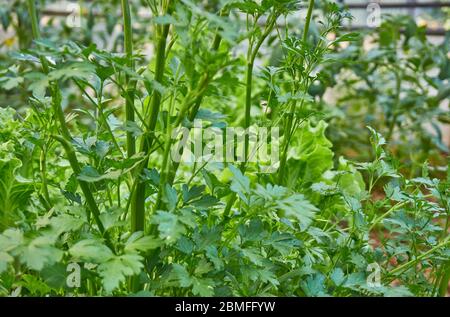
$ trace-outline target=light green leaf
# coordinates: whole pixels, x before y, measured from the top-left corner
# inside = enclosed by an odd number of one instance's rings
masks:
[[[41,236],[34,239],[25,247],[21,249],[19,256],[21,262],[26,264],[30,268],[34,270],[40,271],[44,266],[53,264],[58,262],[62,259],[63,252],[53,246],[54,242],[54,237],[45,236]]]
[[[206,260],[203,257],[197,264],[195,269],[194,274],[198,276],[201,276],[209,272],[213,269],[211,264]]]
[[[5,159],[0,159],[0,230],[11,226],[18,214],[17,211],[27,205],[27,204],[34,189],[33,183],[22,178],[20,179],[16,177],[16,172],[22,164],[20,160],[16,158]]]
[[[250,180],[244,175],[243,175],[241,171],[232,165],[231,164],[227,167],[232,171],[234,177],[233,178],[230,189],[234,192],[237,193],[242,200],[247,203],[248,202],[247,195],[250,191]]]
[[[204,297],[210,297],[214,295],[214,287],[213,289],[214,282],[213,280],[208,278],[204,279],[193,277],[192,280],[192,291],[194,295],[196,295]]]
[[[19,86],[24,81],[23,77],[12,77],[6,76],[1,78],[0,79],[0,86],[5,89],[8,90],[14,89],[15,88]]]
[[[275,273],[270,270],[266,268],[264,268],[259,270],[258,269],[259,278],[262,282],[267,283],[269,283],[275,286],[277,286],[280,284],[276,277]]]
[[[299,224],[302,231],[306,229],[312,223],[315,213],[318,209],[313,205],[301,194],[294,194],[276,202],[278,207],[285,212],[286,217],[290,218],[294,218]]]
[[[156,215],[153,216],[152,222],[158,225],[158,229],[160,233],[160,238],[167,241],[169,243],[173,242],[179,239],[181,235],[183,235],[186,231],[185,227],[176,214],[164,211],[157,211]]]
[[[81,228],[85,222],[84,219],[76,217],[67,213],[65,213],[55,217],[50,218],[50,223],[51,227],[55,229],[58,235],[62,233],[67,232],[75,231]]]
[[[40,271],[40,275],[45,283],[51,287],[56,289],[67,288],[67,276],[68,274],[67,269],[67,265],[63,263],[56,263],[50,266],[46,266],[43,270]]]
[[[48,76],[42,73],[33,72],[25,74],[25,78],[31,83],[28,86],[28,90],[31,91],[34,96],[39,99],[42,99],[45,95],[46,90],[49,85],[49,80]]]
[[[139,274],[143,267],[142,263],[143,259],[140,255],[136,254],[125,254],[120,256],[115,256],[111,258],[106,262],[99,265],[97,270],[99,274],[102,278],[103,285],[107,293],[110,293],[114,290],[119,287],[121,282],[124,282],[126,277],[135,275]]]
[[[414,296],[411,292],[406,286],[402,285],[394,287],[389,286],[387,287],[383,287],[383,295],[386,297],[407,297]]]
[[[8,264],[12,262],[14,259],[8,253],[1,251],[0,252],[0,273],[4,272],[7,268]]]
[[[172,188],[169,184],[166,184],[165,186],[164,197],[164,201],[167,203],[169,210],[174,210],[177,204],[178,199],[177,198],[177,194],[176,190]]]
[[[50,72],[48,76],[51,81],[56,80],[66,80],[70,78],[75,78],[88,80],[91,76],[91,75],[95,73],[95,66],[89,63],[85,62],[74,62],[62,66],[62,67],[57,69]]]
[[[15,249],[20,246],[24,243],[24,238],[23,233],[21,230],[13,228],[9,228],[4,231],[0,236],[0,250],[4,251],[5,252],[9,252]]]
[[[264,264],[264,257],[261,256],[260,252],[259,252],[255,249],[241,249],[241,251],[243,254],[249,261],[258,266],[263,266]]]
[[[299,175],[294,177],[300,177],[303,183],[316,182],[320,179],[324,172],[332,168],[333,166],[333,153],[331,149],[332,145],[330,141],[325,137],[325,132],[327,125],[324,121],[320,121],[314,128],[309,121],[301,125],[297,132],[293,141],[293,157],[296,161],[295,164],[299,169]]]
[[[101,241],[92,239],[89,239],[80,241],[74,245],[70,248],[69,253],[75,258],[85,262],[100,263],[104,263],[110,259],[114,256],[111,250],[105,245]]]
[[[101,174],[93,167],[88,165],[83,167],[80,173],[77,177],[77,179],[82,181],[91,183],[98,182],[104,180],[116,180],[122,176],[122,175],[126,174],[135,168],[144,159],[137,156],[137,158],[132,165],[122,169],[110,169],[103,174]]]
[[[160,239],[150,236],[143,236],[143,232],[134,232],[129,238],[126,243],[125,247],[125,251],[127,252],[135,251],[146,252],[150,250],[156,249],[162,245],[162,241]]]
[[[345,278],[344,272],[343,272],[341,268],[335,268],[331,274],[331,279],[335,284],[335,285],[339,286],[340,285],[344,282]]]
[[[169,280],[176,283],[177,286],[185,288],[191,286],[193,281],[192,280],[188,272],[185,267],[179,264],[174,263],[173,265],[172,263],[172,268],[170,273],[169,276]]]

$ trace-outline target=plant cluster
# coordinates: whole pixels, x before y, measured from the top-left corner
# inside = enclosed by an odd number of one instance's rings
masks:
[[[1,70],[0,87],[10,95],[21,96],[23,107],[0,107],[0,294],[19,296],[71,295],[208,296],[445,296],[450,278],[450,169],[441,151],[440,164],[424,163],[428,149],[421,143],[423,159],[412,167],[404,162],[405,154],[390,145],[397,141],[395,130],[409,126],[408,137],[426,136],[422,128],[414,124],[426,114],[430,121],[449,115],[439,109],[442,94],[448,94],[448,56],[434,52],[416,27],[409,39],[398,34],[400,26],[394,20],[385,23],[377,40],[380,47],[364,54],[361,34],[344,32],[341,25],[350,15],[336,4],[323,1],[271,0],[192,1],[186,0],[119,1],[123,31],[121,50],[101,48],[90,39],[84,41],[44,36],[35,0],[26,0],[33,41],[8,56],[7,66]],[[206,126],[224,130],[231,125],[249,129],[252,125],[280,128],[280,161],[275,173],[262,173],[259,164],[249,161],[249,134],[243,141],[244,162],[229,162],[179,163],[169,155],[175,143],[172,132],[181,126],[191,130],[195,119],[201,119]],[[344,100],[370,108],[380,121],[366,121],[342,106],[338,107],[347,120],[329,114],[331,106],[321,96],[343,67],[356,75],[338,83],[346,87]],[[342,133],[352,131],[367,131],[364,147],[353,147],[362,156],[346,159]],[[150,13],[145,31],[134,31],[137,7]],[[79,267],[80,283],[67,283],[72,267]],[[398,40],[414,53],[406,56],[397,53]],[[291,20],[304,7],[304,23],[292,25]],[[377,83],[385,76],[397,78],[395,86]],[[425,70],[429,67],[442,67],[439,75],[426,75]],[[144,54],[142,45],[152,42],[152,55]],[[439,90],[437,96],[429,96],[429,86]],[[417,59],[418,51],[430,58]],[[361,80],[366,86],[355,88]]]

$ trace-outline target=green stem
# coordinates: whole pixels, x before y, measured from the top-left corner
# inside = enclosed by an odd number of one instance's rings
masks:
[[[248,63],[247,67],[246,80],[246,95],[245,116],[244,127],[247,131],[251,124],[251,109],[252,89],[253,73],[254,63],[257,55],[261,46],[267,37],[271,32],[275,24],[278,16],[274,13],[273,15],[269,17],[269,21],[262,36],[259,39],[257,43],[254,48],[250,48],[250,54]],[[245,137],[245,142],[244,146],[245,152],[244,150],[245,155],[243,164],[241,166],[241,171],[244,173],[248,158],[249,138],[249,134],[246,130]]]
[[[52,106],[56,116],[57,120],[59,123],[59,127],[61,131],[61,135],[66,139],[68,140],[72,140],[72,138],[68,129],[66,122],[64,113],[62,109],[61,102],[62,96],[61,98],[61,93],[57,84],[58,83],[52,83],[50,88],[52,97]]]
[[[165,193],[165,186],[167,182],[168,173],[167,169],[168,165],[170,150],[172,142],[171,141],[171,131],[173,131],[169,128],[166,130],[168,130],[166,134],[166,142],[163,155],[163,160],[161,170],[161,174],[160,178],[159,189],[157,195],[156,201],[154,205],[153,212],[156,212],[161,205],[162,199],[164,197]],[[150,233],[153,233],[155,227],[151,227]]]
[[[304,29],[302,39],[303,42],[306,43],[309,29],[310,23],[312,17],[312,13],[314,8],[314,0],[309,0],[308,9],[306,17]]]
[[[400,100],[401,86],[401,78],[397,71],[394,70],[394,74],[396,79],[396,92],[395,99],[392,111],[393,113],[391,120],[389,124],[389,128],[388,132],[386,136],[386,140],[387,142],[391,141],[395,127],[396,122],[398,117],[397,109],[399,105]]]
[[[156,62],[154,80],[161,83],[163,79],[164,70],[165,66],[166,46],[167,38],[170,27],[170,25],[164,25],[158,34],[156,49]],[[154,134],[154,130],[156,126],[160,108],[162,96],[161,92],[155,89],[153,93],[150,105],[150,111],[151,111],[148,124],[150,134],[145,142],[143,142],[143,147],[149,149],[153,142]]]
[[[166,131],[165,132],[165,138],[166,138],[164,151],[163,156],[163,160],[161,168],[161,173],[158,193],[157,194],[157,198],[154,207],[153,212],[156,212],[161,205],[162,197],[164,197],[165,191],[165,186],[168,176],[169,160],[169,156],[172,143],[172,125],[170,121],[175,104],[177,93],[178,81],[174,81],[174,91],[172,95],[170,100],[169,109],[167,113],[167,118],[165,124]],[[180,68],[178,67],[175,78],[178,78]],[[152,227],[150,231],[152,233],[155,227]],[[177,127],[179,119],[175,124]],[[180,113],[179,118],[183,115]]]
[[[292,131],[293,119],[296,106],[296,102],[294,101],[293,100],[290,111],[287,115],[287,119],[285,129],[284,128],[285,132],[284,131],[285,136],[282,148],[282,157],[281,157],[279,170],[278,177],[278,183],[283,185],[285,172],[285,168],[287,161],[287,157],[289,146],[290,140],[292,133]]]
[[[289,145],[290,139],[293,120],[295,109],[296,103],[294,102],[291,107],[291,111],[288,116],[286,125],[285,138],[284,146],[282,147],[283,151],[280,163],[279,171],[278,176],[278,180],[279,184],[283,184],[285,176],[285,172],[287,160],[287,156]],[[305,45],[307,41],[310,24],[312,18],[312,14],[314,7],[314,0],[309,0],[308,9],[305,21],[305,24],[302,37],[303,44]]]
[[[251,109],[252,89],[253,73],[254,61],[253,59],[247,64],[246,85],[246,97],[245,116],[244,127],[245,131],[244,140],[244,163],[243,161],[240,168],[243,173],[245,169],[248,157],[249,139],[248,129],[251,123]]]
[[[447,263],[443,264],[441,269],[442,273],[442,276],[440,280],[439,289],[439,296],[444,297],[446,296],[450,279],[450,262],[447,261]]]
[[[100,212],[98,208],[97,204],[91,190],[89,184],[83,181],[79,180],[79,184],[82,191],[85,197],[88,208],[93,216],[95,222],[106,241],[106,243],[113,251],[114,248],[110,241],[109,236],[102,223],[100,217]],[[61,143],[65,150],[68,160],[75,175],[79,175],[81,173],[81,169],[75,152],[72,145],[63,137],[54,135],[55,136],[51,136],[56,140]],[[87,213],[88,217],[89,219],[89,213]]]
[[[154,212],[161,207],[161,200],[165,189],[165,185],[168,180],[172,174],[169,170],[169,156],[170,150],[172,143],[171,135],[172,131],[172,126],[169,121],[167,121],[166,140],[164,151],[162,170],[161,174],[159,190],[156,201],[154,205]],[[204,74],[203,78],[201,79],[199,84],[194,91],[187,93],[181,106],[177,117],[175,123],[174,121],[173,127],[176,127],[180,125],[185,117],[185,116],[192,104],[195,104],[195,101],[199,99],[204,93],[209,82],[208,78],[209,78],[208,74]],[[171,115],[171,111],[174,107],[173,103],[175,98],[172,98],[171,104],[169,112],[169,116]],[[178,83],[175,83],[175,87],[178,85]],[[177,90],[176,88],[175,88],[175,95]],[[172,182],[169,183],[171,187]]]
[[[409,268],[409,266],[413,265],[425,258],[437,250],[445,246],[450,243],[450,236],[446,236],[448,237],[443,241],[428,251],[424,253],[412,260],[397,267],[390,272],[389,271],[390,275],[394,275],[398,273],[402,273],[404,270]]]
[[[194,121],[202,103],[203,99],[203,93],[195,99],[195,102],[189,114],[189,121]],[[173,162],[168,174],[167,182],[169,185],[173,185],[180,163],[178,162]],[[216,51],[219,49],[222,38],[218,30],[217,29],[211,48],[212,51]],[[229,12],[226,10],[220,11],[220,16],[227,16]],[[206,78],[207,74],[203,74],[202,78]],[[202,86],[201,80],[197,86]],[[184,152],[184,147],[180,150]],[[189,131],[192,128],[188,127]]]
[[[140,176],[144,168],[146,168],[150,157],[147,155],[143,162],[138,169],[133,187],[136,186],[131,197],[131,231],[145,231],[145,215],[146,183],[140,180]],[[155,88],[152,93],[152,96],[150,104],[150,115],[148,125],[148,131],[149,135],[144,134],[141,144],[141,152],[148,154],[155,139],[155,129],[161,104],[162,96],[160,92]],[[160,26],[156,26],[156,33],[157,37],[156,44],[156,63],[154,75],[154,80],[159,83],[161,83],[163,79],[166,57],[166,47],[170,24]],[[131,289],[136,291],[140,288],[139,276],[134,276],[131,280]],[[164,9],[163,15],[166,14],[169,9],[170,1],[168,0]],[[154,250],[154,254],[158,251]],[[153,228],[150,229],[152,232]]]
[[[385,218],[394,211],[397,210],[410,202],[406,201],[404,201],[391,207],[388,211],[381,215],[373,221],[369,229],[369,232],[371,232],[375,227],[378,224]]]
[[[123,20],[124,26],[124,46],[127,59],[127,67],[134,71],[133,53],[132,36],[132,31],[130,10],[130,6],[128,0],[121,0]],[[134,103],[134,84],[130,79],[130,78],[127,74],[125,78],[126,86],[126,122],[135,122]],[[136,151],[135,139],[131,131],[127,131],[127,153],[129,158],[134,155]]]
[[[71,143],[72,138],[66,124],[64,114],[61,107],[61,93],[56,82],[52,83],[50,88],[52,99],[52,106],[58,121],[61,132],[61,136],[53,136],[53,138],[60,142],[64,148],[73,172],[78,175],[81,171],[75,152]],[[86,202],[89,208],[86,211],[88,219],[91,212],[98,227],[105,240],[107,245],[113,250],[115,250],[104,227],[99,217],[100,212],[88,184],[81,181],[79,183],[84,195],[85,195]],[[39,28],[34,0],[27,0],[28,9],[32,20],[32,30],[34,38],[36,39],[40,38]],[[40,56],[44,73],[49,73],[49,69],[47,61],[43,56]]]
[[[35,4],[35,0],[27,0],[27,5],[30,18],[31,16],[31,20],[32,34],[34,39],[41,39],[40,32],[38,18]],[[43,69],[44,72],[48,74],[49,70],[48,62],[44,56],[39,56]]]
[[[61,98],[59,90],[56,83],[52,82],[50,85],[50,89],[52,96],[52,106],[54,110],[57,119],[60,123],[60,127],[62,135],[66,138],[70,139],[70,135],[65,121],[65,117],[63,111],[61,107]],[[40,34],[39,25],[37,17],[37,13],[34,0],[27,0],[28,11],[31,18],[32,27],[32,31],[34,39],[40,39]],[[49,67],[48,62],[43,55],[39,56],[42,66],[44,73],[47,74],[49,73]]]
[[[136,186],[131,198],[131,228],[132,232],[139,231],[144,231],[145,227],[145,210],[146,188],[146,183],[140,180],[141,171],[148,165],[148,158],[146,158],[141,165],[135,178]],[[166,45],[168,33],[171,25],[157,26],[156,58],[156,62],[154,80],[158,82],[162,82],[164,72],[166,51]],[[150,105],[150,111],[151,111],[148,124],[149,135],[144,135],[141,145],[141,152],[147,153],[150,149],[153,143],[155,135],[154,133],[161,103],[162,95],[158,90],[154,89]]]
[[[40,154],[39,165],[41,179],[42,185],[42,189],[41,187],[42,194],[45,199],[47,205],[46,209],[50,209],[49,207],[52,205],[51,202],[48,189],[48,185],[46,175],[46,161],[47,149],[47,145],[45,144],[42,149]]]
[[[251,124],[251,112],[252,90],[253,71],[255,59],[262,44],[265,40],[272,30],[276,22],[277,18],[277,14],[275,13],[268,18],[268,24],[267,24],[264,32],[254,47],[252,47],[252,40],[250,40],[247,58],[246,86],[246,99],[245,108],[244,129],[246,129],[244,136],[244,162],[241,163],[240,170],[244,173],[247,165],[249,145],[249,133],[248,129]],[[225,220],[228,218],[232,206],[236,200],[236,194],[232,193],[229,198],[223,214]]]
[[[99,113],[99,116],[105,127],[110,136],[115,148],[121,155],[124,159],[124,155],[111,128],[111,127],[108,122],[105,114],[103,110],[103,107],[101,99],[103,88],[103,83],[102,81],[100,85],[101,87],[99,94],[98,95],[97,101],[94,101],[93,99],[83,87],[77,80],[74,80],[76,84],[86,97],[92,104],[94,106],[95,106]]]

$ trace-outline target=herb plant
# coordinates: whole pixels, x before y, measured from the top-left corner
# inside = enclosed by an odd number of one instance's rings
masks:
[[[401,118],[416,118],[417,94],[403,99],[403,80],[420,84],[407,73],[425,70],[426,64],[396,55],[393,47],[372,53],[373,61],[356,65],[353,58],[367,58],[354,53],[364,35],[343,31],[342,22],[351,17],[341,6],[323,1],[271,0],[211,1],[173,0],[123,1],[110,4],[120,12],[123,35],[114,49],[104,49],[92,39],[74,40],[48,36],[39,19],[39,2],[25,1],[34,40],[9,55],[8,65],[1,70],[0,85],[5,93],[20,95],[25,105],[15,108],[3,103],[0,114],[0,294],[19,296],[69,295],[210,296],[445,296],[450,277],[449,228],[450,206],[450,172],[444,150],[437,165],[423,151],[424,159],[412,166],[404,163],[404,156],[392,146]],[[279,129],[279,161],[271,174],[261,170],[261,164],[251,160],[250,134],[244,135],[242,162],[176,161],[171,154],[178,141],[172,137],[180,127],[194,134],[195,120],[222,132],[229,127],[249,128],[255,125]],[[345,147],[336,130],[347,131],[354,121],[340,123],[331,115],[317,86],[329,84],[336,67],[350,67],[369,87],[390,101],[382,121],[364,127],[365,144],[352,159],[345,158]],[[373,86],[367,69],[383,71],[384,67],[398,78],[397,88]],[[424,98],[431,103],[428,110],[441,119],[447,114],[436,111],[440,100],[428,95],[424,86]],[[448,74],[439,82],[423,74],[429,85],[445,91]],[[144,27],[136,9],[140,8],[149,13]],[[346,91],[352,99],[352,82],[343,81]],[[306,14],[299,25],[296,14],[303,10]],[[145,54],[144,45],[151,43],[151,54]],[[269,135],[269,143],[276,143],[275,135]],[[427,50],[423,39],[418,49]],[[395,30],[396,23],[383,25]]]

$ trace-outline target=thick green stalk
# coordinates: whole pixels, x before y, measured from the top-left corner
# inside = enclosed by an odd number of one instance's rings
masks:
[[[167,38],[170,27],[170,25],[164,25],[160,31],[158,32],[158,36],[156,48],[156,62],[154,78],[156,82],[162,82],[164,72],[166,56],[166,48]],[[143,146],[151,147],[153,141],[154,135],[153,133],[156,126],[157,121],[162,97],[161,92],[155,89],[153,93],[150,105],[150,111],[151,111],[149,119],[148,126],[150,130],[150,134],[147,139],[143,144]]]
[[[51,200],[49,195],[47,178],[46,175],[46,162],[47,148],[47,144],[45,144],[42,149],[40,155],[39,163],[39,167],[42,184],[42,186],[41,191],[46,203],[46,209],[50,209],[51,204]]]
[[[201,104],[203,100],[203,93],[195,99],[195,102],[193,107],[189,114],[189,121],[194,121],[197,114],[200,108]],[[180,164],[179,162],[172,162],[172,166],[168,173],[167,183],[170,185],[173,185],[174,180]],[[222,38],[219,32],[217,31],[212,44],[211,48],[213,51],[217,51],[219,49]],[[228,15],[228,11],[221,11],[221,16],[225,16]],[[201,82],[197,85],[200,86],[202,85]],[[181,151],[184,151],[184,148],[182,148]],[[205,76],[202,77],[205,78]]]
[[[314,8],[314,4],[315,0],[309,0],[308,9],[306,17],[305,24],[303,32],[302,40],[305,44],[306,43],[309,29],[310,24],[312,16],[312,13]]]
[[[124,46],[127,59],[127,67],[134,71],[133,53],[132,36],[131,16],[130,11],[130,6],[128,0],[121,0],[123,20],[124,36]],[[130,78],[127,74],[125,78],[126,84],[125,83],[126,89],[126,122],[135,122],[134,103],[134,83],[130,79]],[[135,139],[131,131],[127,131],[127,153],[129,158],[134,155],[136,151]]]
[[[272,30],[275,24],[277,19],[277,15],[275,14],[268,18],[270,22],[267,25],[264,31],[254,48],[250,42],[247,57],[246,87],[245,117],[244,120],[244,129],[246,129],[244,136],[244,162],[241,163],[240,169],[244,174],[246,167],[248,158],[249,142],[249,138],[248,129],[251,124],[251,111],[252,89],[253,72],[254,64],[255,59],[262,44]],[[236,200],[236,194],[232,193],[227,202],[227,204],[224,210],[224,219],[228,218],[232,206]]]
[[[278,181],[280,185],[284,182],[284,178],[286,166],[288,149],[289,145],[294,114],[295,108],[295,103],[293,103],[293,107],[291,107],[291,113],[288,114],[286,126],[284,146],[282,148],[283,152],[281,157],[279,170],[278,177]],[[314,0],[309,0],[307,15],[306,14],[305,24],[302,37],[302,40],[304,44],[307,42],[309,29],[310,24],[314,7]]]
[[[145,200],[146,184],[139,179],[142,170],[148,165],[148,158],[143,161],[136,177],[136,188],[132,195],[131,208],[131,231],[143,231],[145,227]],[[170,25],[165,25],[157,29],[156,54],[156,62],[154,79],[158,82],[162,82],[164,72],[166,52],[166,44],[169,31]],[[154,140],[154,134],[162,98],[161,93],[155,89],[153,93],[150,105],[150,111],[151,111],[148,124],[149,134],[144,137],[141,144],[141,152],[147,153],[150,149]]]
[[[79,184],[82,191],[85,197],[88,208],[92,214],[95,222],[106,241],[106,243],[111,250],[114,250],[114,247],[111,242],[108,234],[104,227],[102,222],[100,218],[100,212],[98,208],[97,204],[91,190],[89,184],[83,181],[79,180]],[[65,150],[68,160],[75,175],[79,175],[81,173],[81,169],[79,163],[77,159],[76,154],[71,143],[63,137],[59,136],[54,136],[52,137],[62,144]],[[89,218],[89,212],[88,215]]]
[[[42,182],[42,187],[43,195],[46,201],[49,206],[51,205],[51,201],[49,195],[47,182],[46,175],[46,160],[45,156],[47,152],[43,149],[40,156],[40,171]],[[28,11],[31,18],[32,33],[34,39],[40,39],[40,32],[38,18],[34,0],[27,0]],[[49,71],[48,62],[44,56],[39,56],[43,70],[46,75]],[[56,108],[55,113],[58,118],[62,116],[65,122],[64,114]],[[62,129],[62,133],[67,135],[68,131],[66,126],[64,123],[64,128]],[[52,85],[51,89],[52,91],[56,88]],[[52,100],[52,106],[56,102]]]
[[[50,91],[52,95],[52,106],[55,112],[56,118],[60,123],[60,127],[62,135],[66,138],[70,138],[70,134],[65,121],[65,117],[60,104],[61,102],[61,97],[56,83],[52,82],[50,85]],[[37,13],[34,0],[27,0],[28,11],[31,18],[33,38],[37,40],[41,38],[40,34],[39,25],[37,17]],[[47,74],[49,73],[49,67],[47,59],[43,56],[39,56],[44,73]]]
[[[131,202],[131,232],[141,231],[145,231],[145,210],[146,188],[146,183],[141,180],[140,176],[144,168],[146,168],[149,160],[148,154],[138,169],[135,178],[135,182],[132,188],[136,188],[132,191]],[[150,104],[150,114],[147,127],[149,135],[144,134],[140,146],[140,152],[149,153],[155,138],[155,129],[161,104],[162,96],[160,92],[156,89],[153,89]],[[163,79],[166,57],[166,51],[167,39],[170,27],[168,23],[167,25],[159,26],[156,27],[156,55],[154,77],[154,81],[161,83]],[[132,290],[137,291],[140,284],[138,276],[134,276],[130,281]],[[170,1],[167,1],[164,14],[166,14],[170,5]]]
[[[254,61],[252,60],[247,64],[246,83],[246,97],[245,114],[244,127],[245,131],[244,140],[244,163],[243,161],[240,168],[243,173],[244,172],[248,157],[249,139],[248,129],[251,123],[251,109],[252,89],[253,73]]]
[[[172,95],[170,99],[169,107],[166,118],[165,125],[165,146],[163,155],[163,159],[161,168],[159,188],[158,190],[157,197],[154,207],[153,212],[157,211],[161,203],[161,200],[165,193],[165,186],[167,179],[169,164],[169,156],[170,150],[172,143],[172,129],[173,127],[171,121],[172,114],[174,109],[177,95],[178,85],[178,81],[174,81],[174,90]],[[178,67],[176,73],[175,78],[178,78],[180,67]],[[151,234],[155,227],[154,227],[150,228]],[[189,94],[185,97],[188,98]],[[177,126],[178,122],[174,125]]]
[[[440,280],[439,289],[439,296],[444,297],[446,296],[450,279],[450,262],[446,262],[443,266],[441,272],[442,272],[442,276]]]
[[[105,231],[104,227],[99,217],[100,213],[97,205],[87,182],[79,181],[80,186],[85,196],[87,205],[91,211],[95,221],[101,232],[103,234]],[[79,175],[81,173],[81,169],[75,152],[72,145],[64,138],[60,136],[55,135],[51,136],[60,143],[64,147],[68,160],[75,175]]]
[[[175,175],[170,170],[174,169],[175,165],[170,168],[169,161],[170,151],[173,141],[171,138],[172,126],[169,127],[170,123],[171,122],[167,121],[167,125],[170,129],[167,130],[166,135],[166,142],[164,150],[163,158],[163,162],[162,166],[159,189],[156,201],[154,207],[154,211],[158,210],[162,204],[162,199],[165,189],[165,184],[167,183],[171,186],[173,180],[170,175]],[[203,95],[209,82],[207,74],[206,74],[195,91],[189,93],[185,96],[184,101],[180,109],[176,120],[173,125],[173,127],[179,126],[182,122],[191,105]],[[178,168],[178,162],[175,168]]]
[[[34,39],[40,39],[40,32],[39,25],[36,8],[35,4],[35,0],[27,0],[27,4],[29,15],[31,18],[32,34]],[[47,60],[42,56],[40,56],[40,60],[43,68],[44,73],[48,73],[49,69]]]
[[[170,150],[172,143],[171,135],[172,131],[170,120],[170,110],[168,116],[166,123],[166,143],[164,148],[163,159],[161,167],[160,180],[159,187],[155,204],[153,210],[154,213],[161,207],[162,198],[165,194],[166,188],[165,190],[165,185],[167,181],[168,175],[168,166],[169,160]],[[150,233],[153,233],[154,228],[151,228]],[[175,95],[172,99],[176,98],[176,93]]]
[[[388,211],[378,217],[374,220],[369,228],[368,232],[370,232],[384,219],[393,212],[404,206],[409,203],[408,201],[404,201],[404,202],[399,203],[390,208]]]
[[[247,67],[246,80],[246,93],[245,114],[244,129],[248,129],[251,124],[251,107],[252,91],[253,73],[254,63],[257,55],[261,46],[265,40],[272,30],[275,24],[278,16],[274,14],[269,17],[269,21],[265,29],[265,31],[259,39],[255,47],[251,48],[250,47]],[[249,142],[249,135],[247,130],[245,134],[244,155],[244,161],[241,167],[241,171],[244,173],[248,158]]]
[[[292,135],[292,129],[294,113],[296,105],[296,101],[293,101],[292,104],[290,111],[291,112],[287,114],[287,119],[285,129],[285,134],[284,143],[282,149],[279,171],[278,176],[278,182],[279,184],[283,184],[285,173],[285,168],[287,161],[287,157],[290,140],[290,139]]]
[[[53,138],[60,142],[64,148],[73,172],[78,175],[81,171],[75,152],[71,143],[72,138],[66,125],[64,114],[61,107],[61,94],[57,83],[51,83],[50,91],[52,98],[52,106],[58,121],[62,136],[53,136]],[[114,251],[114,248],[110,241],[109,237],[99,217],[100,213],[97,205],[88,184],[79,180],[79,183],[85,197],[88,206],[87,213],[88,219],[90,214],[89,210],[93,215],[96,223],[108,246]],[[33,0],[28,0],[27,2],[29,11],[32,21],[32,31],[35,39],[39,39],[40,35],[35,4]],[[44,73],[48,73],[49,69],[47,61],[43,56],[40,56]]]
[[[72,140],[72,138],[68,129],[66,122],[64,113],[62,109],[61,102],[62,96],[61,98],[61,93],[57,84],[57,83],[53,82],[50,86],[51,93],[52,99],[52,107],[55,113],[55,115],[59,124],[59,127],[61,131],[61,135],[66,139],[68,140]]]
[[[246,82],[246,98],[245,115],[244,128],[247,129],[250,125],[251,121],[250,117],[251,103],[253,68],[254,64],[251,60],[247,65]],[[246,131],[244,137],[244,160],[241,164],[240,169],[244,174],[245,170],[248,156],[249,138],[248,131]],[[224,210],[224,219],[228,218],[232,207],[237,198],[235,192],[231,193]]]

